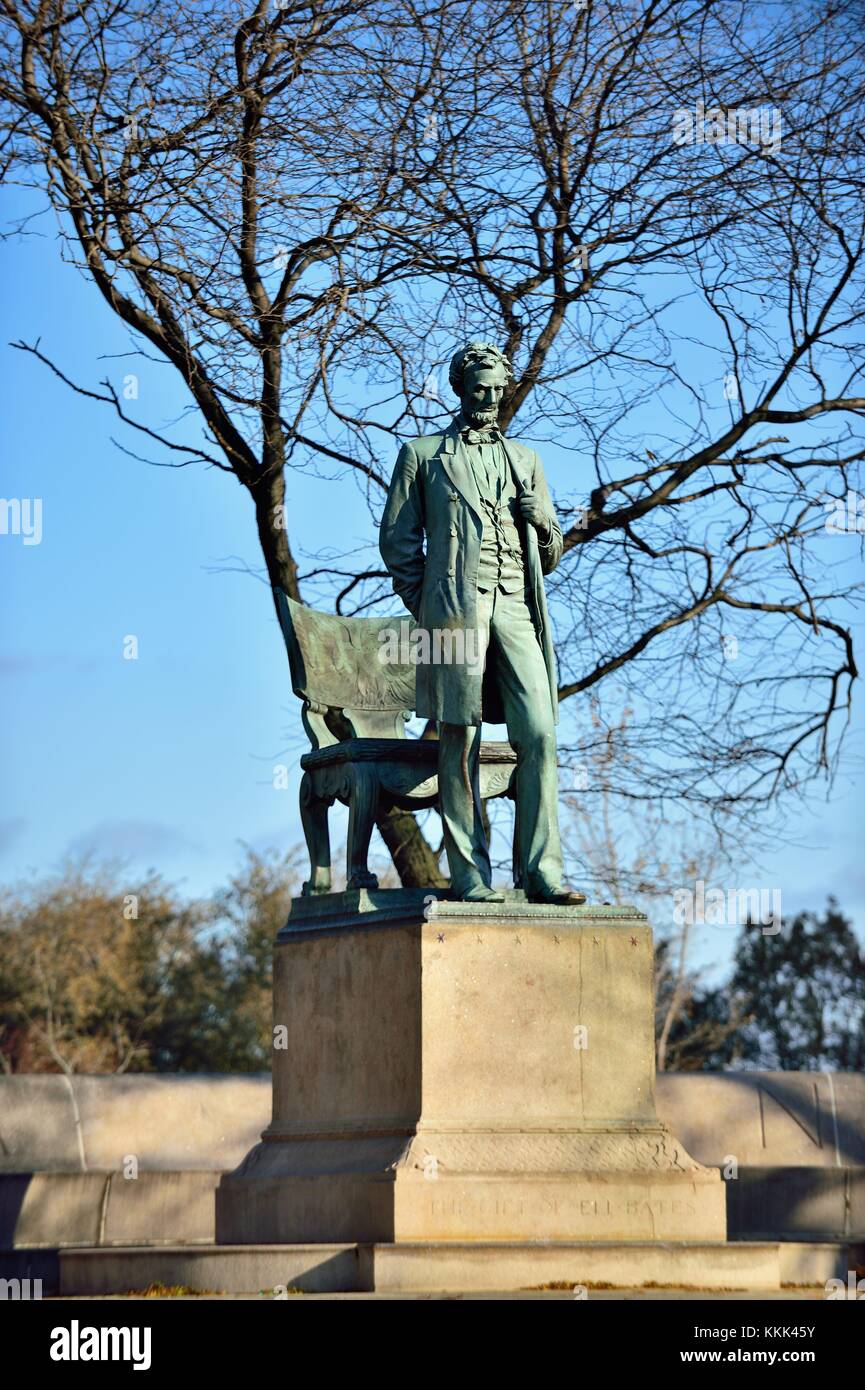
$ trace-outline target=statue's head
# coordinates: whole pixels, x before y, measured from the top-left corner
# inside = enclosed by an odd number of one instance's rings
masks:
[[[451,387],[461,400],[463,416],[477,428],[488,427],[496,422],[503,393],[513,375],[507,358],[494,344],[474,340],[455,354],[450,363],[449,380]]]

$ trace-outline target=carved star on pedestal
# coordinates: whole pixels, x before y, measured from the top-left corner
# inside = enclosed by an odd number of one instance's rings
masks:
[[[437,938],[438,942],[443,943],[445,940],[445,936],[443,932],[439,932]]]
[[[634,936],[630,936],[630,944],[635,947],[639,945],[639,940]]]

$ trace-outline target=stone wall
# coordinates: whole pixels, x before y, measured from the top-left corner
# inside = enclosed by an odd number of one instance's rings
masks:
[[[214,1195],[220,1174],[239,1165],[271,1120],[270,1076],[30,1076],[0,1077],[0,1250],[125,1243],[210,1242],[214,1237]],[[721,1073],[660,1075],[657,1079],[658,1112],[697,1161],[725,1170],[729,1235],[734,1238],[813,1241],[865,1241],[865,1076],[847,1073]]]
[[[140,1171],[228,1170],[240,1163],[271,1119],[271,1082],[267,1074],[243,1076],[90,1076],[26,1075],[0,1078],[0,1172],[121,1170],[126,1156],[136,1157]],[[740,1166],[840,1168],[865,1165],[865,1075],[846,1073],[725,1073],[660,1074],[657,1079],[658,1112],[692,1155],[702,1163],[722,1167],[732,1156]]]
[[[95,1076],[29,1075],[0,1077],[0,1171],[121,1171],[128,1156],[135,1157],[140,1171],[230,1170],[242,1160],[271,1119],[271,1082],[269,1075],[186,1076],[106,1075]]]

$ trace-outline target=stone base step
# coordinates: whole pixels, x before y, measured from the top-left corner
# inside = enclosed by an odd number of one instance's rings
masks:
[[[368,1246],[215,1247],[211,1244],[198,1246],[145,1246],[70,1250],[65,1289],[95,1290],[90,1296],[157,1283],[209,1288],[216,1292],[254,1294],[282,1283],[310,1292],[371,1292],[363,1282],[375,1265]],[[821,1289],[830,1278],[846,1279],[849,1271],[865,1267],[865,1246],[859,1244],[803,1242],[759,1243],[759,1249],[777,1249],[781,1289]],[[0,1249],[0,1278],[40,1279],[44,1297],[60,1292],[60,1247]],[[577,1246],[553,1251],[557,1260],[570,1261]],[[91,1265],[76,1258],[89,1253],[102,1254],[103,1260]],[[637,1281],[643,1272],[639,1260],[631,1260],[631,1278]],[[379,1278],[388,1267],[383,1247],[379,1247]],[[450,1292],[466,1292],[461,1264],[456,1285]],[[674,1264],[666,1257],[664,1283],[669,1283]],[[271,1279],[273,1260],[284,1277]],[[105,1264],[104,1256],[121,1255],[121,1261]],[[708,1258],[713,1257],[718,1246],[703,1246]],[[706,1288],[715,1288],[703,1271],[700,1275]],[[238,1276],[251,1288],[237,1289]],[[749,1243],[732,1242],[737,1250]],[[560,1282],[552,1274],[545,1282]],[[745,1291],[753,1291],[754,1285],[749,1281]],[[254,1262],[260,1254],[266,1263]],[[245,1264],[239,1255],[250,1257]],[[487,1269],[495,1267],[488,1258]]]
[[[558,1284],[635,1289],[651,1287],[716,1290],[778,1290],[782,1284],[779,1247],[776,1243],[618,1242],[436,1242],[363,1245],[248,1245],[205,1247],[121,1247],[59,1251],[61,1295],[107,1295],[142,1290],[153,1284],[219,1293],[251,1293],[293,1289],[304,1292],[377,1292],[516,1291]]]
[[[824,1285],[828,1279],[837,1278],[846,1280],[849,1273],[865,1266],[865,1247],[860,1243],[801,1241],[782,1240],[778,1247],[780,1258],[780,1270],[782,1286],[796,1285],[807,1286]]]

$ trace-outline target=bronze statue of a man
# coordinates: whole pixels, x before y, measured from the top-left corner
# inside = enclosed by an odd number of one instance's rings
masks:
[[[558,823],[556,746],[557,676],[543,581],[562,556],[562,537],[538,455],[525,445],[506,439],[498,426],[499,405],[511,374],[506,356],[494,345],[474,341],[453,356],[448,377],[462,408],[445,432],[408,440],[398,455],[380,530],[380,551],[396,592],[424,630],[477,635],[478,641],[461,644],[481,657],[454,665],[432,659],[417,664],[416,713],[437,721],[439,736],[439,795],[453,895],[465,901],[504,901],[492,888],[489,852],[481,814],[478,767],[482,720],[507,723],[508,737],[517,754],[515,831],[521,884],[532,901],[560,904],[583,903],[584,895],[565,887]],[[441,643],[431,642],[429,652],[441,651]]]

